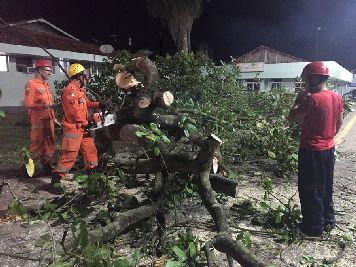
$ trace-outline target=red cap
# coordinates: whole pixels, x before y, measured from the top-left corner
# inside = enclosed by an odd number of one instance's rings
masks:
[[[36,68],[45,67],[52,67],[51,63],[47,60],[41,59],[40,59],[35,62],[35,66]]]

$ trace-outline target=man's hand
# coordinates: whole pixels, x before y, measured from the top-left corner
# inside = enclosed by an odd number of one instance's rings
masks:
[[[301,91],[300,94],[299,92],[295,100],[295,105],[300,105],[308,95],[309,94],[305,91]]]

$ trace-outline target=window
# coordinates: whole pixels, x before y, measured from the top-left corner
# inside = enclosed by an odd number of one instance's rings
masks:
[[[90,71],[90,75],[97,75],[101,74],[104,70],[104,66],[105,67],[103,64],[93,63],[95,64],[91,65]]]
[[[8,66],[8,56],[2,55],[0,55],[0,72],[7,72],[9,71]]]
[[[272,80],[271,89],[278,89],[282,87],[282,80],[280,79],[274,79]]]
[[[59,60],[59,64],[62,66],[65,71],[67,70],[70,65],[70,62],[68,60],[61,58]],[[60,67],[60,73],[63,74],[65,73],[63,71]]]
[[[19,73],[20,72],[28,73],[28,67],[33,67],[33,61],[31,57],[16,57],[16,69]]]
[[[298,81],[296,82],[294,82],[295,92],[295,93],[299,93],[303,90],[304,86],[304,82]]]
[[[254,80],[246,80],[246,87],[248,91],[259,91],[260,89],[260,81]]]

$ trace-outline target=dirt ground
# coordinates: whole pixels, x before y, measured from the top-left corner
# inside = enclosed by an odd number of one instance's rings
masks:
[[[253,225],[249,220],[239,219],[233,216],[234,205],[246,200],[258,203],[262,199],[264,193],[260,183],[262,175],[273,175],[262,165],[257,166],[251,165],[235,166],[241,173],[241,181],[237,198],[226,197],[225,208],[231,211],[231,225],[235,235],[243,230],[249,230],[252,236],[252,251],[268,265],[285,266],[356,266],[355,240],[356,226],[356,186],[355,182],[356,170],[356,126],[354,126],[343,141],[338,147],[338,159],[336,163],[334,192],[334,199],[337,218],[337,228],[332,231],[330,236],[315,239],[307,238],[302,239],[290,245],[277,242],[272,234],[262,227]],[[38,190],[39,187],[49,182],[51,178],[42,176],[32,179],[21,179],[19,170],[22,158],[18,148],[28,144],[29,128],[26,124],[25,113],[15,113],[8,111],[5,119],[0,120],[0,184],[5,183],[0,194],[0,218],[5,215],[9,203],[15,195],[25,206],[39,207],[49,200],[56,197],[45,191]],[[47,234],[59,242],[63,230],[59,227],[51,227],[47,222],[33,220],[29,222],[21,221],[0,222],[0,266],[45,266],[42,249],[39,243],[42,235]],[[189,200],[178,205],[177,210],[178,218],[172,214],[168,214],[168,224],[173,224],[176,219],[180,222],[184,222],[192,227],[195,234],[203,240],[207,240],[214,235],[211,218],[206,210],[199,202]],[[292,202],[299,205],[296,183],[296,176],[286,180],[279,179],[275,180],[274,192],[282,199],[286,200],[293,196]],[[130,251],[127,246],[122,246],[120,253],[124,254]],[[226,261],[221,254],[221,266],[228,266]],[[354,112],[348,115],[345,125],[356,113]],[[332,264],[322,264],[326,260],[335,259]]]

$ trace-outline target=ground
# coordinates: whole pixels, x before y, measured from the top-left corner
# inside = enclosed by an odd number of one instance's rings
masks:
[[[251,249],[263,262],[277,266],[356,266],[355,244],[356,222],[356,185],[354,181],[356,168],[356,125],[350,126],[355,119],[356,112],[351,112],[344,122],[344,128],[337,139],[337,159],[335,171],[334,199],[337,219],[337,228],[321,239],[303,238],[289,245],[285,243],[277,242],[275,237],[268,229],[252,224],[250,218],[237,217],[235,210],[238,205],[247,200],[255,204],[262,200],[264,192],[261,186],[261,176],[273,176],[267,168],[268,163],[260,164],[255,162],[234,166],[241,174],[241,179],[238,196],[234,198],[228,197],[223,200],[224,205],[231,213],[231,226],[235,235],[247,230],[251,233],[252,244]],[[0,121],[0,139],[2,143],[0,149],[0,184],[5,183],[0,194],[0,217],[5,216],[8,205],[15,196],[28,207],[39,207],[49,200],[55,197],[49,193],[38,189],[41,185],[49,183],[50,178],[41,176],[33,179],[21,179],[19,170],[22,162],[22,158],[19,148],[28,145],[29,127],[26,123],[25,113],[13,113],[9,110],[6,117]],[[2,220],[0,224],[0,266],[33,266],[44,265],[43,252],[43,246],[39,245],[43,235],[47,234],[51,239],[60,240],[62,232],[61,227],[50,222],[35,220],[26,221]],[[168,229],[173,229],[179,224],[192,227],[194,233],[202,240],[207,240],[214,235],[211,218],[206,210],[198,200],[187,200],[177,205],[176,213],[168,214]],[[274,179],[274,194],[285,203],[290,198],[293,203],[299,205],[296,183],[296,175],[284,179]],[[118,248],[118,252],[123,255],[130,252],[129,242],[124,242]],[[220,254],[221,266],[227,266],[226,260]],[[323,260],[332,260],[333,264],[323,265]],[[122,235],[122,240],[129,236]],[[75,183],[68,183],[73,187]]]

